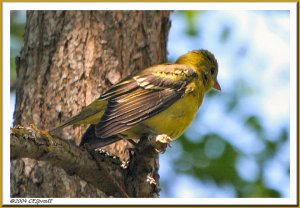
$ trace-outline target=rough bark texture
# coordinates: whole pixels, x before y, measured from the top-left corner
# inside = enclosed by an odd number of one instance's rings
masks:
[[[10,145],[11,149],[11,159],[28,158],[35,158],[41,161],[46,161],[51,164],[64,169],[69,175],[77,175],[82,179],[112,196],[121,197],[128,197],[126,189],[124,185],[126,169],[122,165],[120,160],[113,156],[108,155],[104,152],[100,152],[76,147],[74,144],[52,136],[47,133],[40,130],[32,125],[32,127],[23,128],[19,126],[11,129]],[[43,179],[43,175],[39,174],[36,178],[36,183],[40,183]],[[111,169],[104,169],[108,166]]]
[[[165,62],[166,58],[166,41],[170,24],[168,11],[30,11],[27,15],[27,21],[25,31],[25,43],[17,60],[17,67],[18,81],[16,107],[14,124],[27,125],[33,123],[43,129],[50,129],[79,112],[85,106],[95,99],[110,86],[126,76],[153,64]],[[46,163],[26,158],[19,160],[12,160],[11,165],[11,197],[102,197],[106,196],[102,191],[80,179],[77,175],[70,176],[63,170]],[[106,150],[118,156],[123,160],[129,158],[126,142],[121,141],[109,146]],[[72,127],[64,129],[60,136],[64,138],[73,139],[78,143],[86,127]],[[151,164],[155,168],[152,173],[157,174],[158,163],[156,160],[158,155],[152,155]],[[137,191],[133,196],[155,196],[150,193],[141,194]]]

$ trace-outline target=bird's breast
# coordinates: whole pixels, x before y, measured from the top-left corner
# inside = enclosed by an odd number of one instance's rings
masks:
[[[195,117],[203,99],[203,94],[199,95],[199,93],[190,92],[177,101],[167,109],[155,116],[144,121],[143,124],[151,129],[158,134],[166,134],[173,139],[175,139],[182,135],[183,133],[191,123]]]

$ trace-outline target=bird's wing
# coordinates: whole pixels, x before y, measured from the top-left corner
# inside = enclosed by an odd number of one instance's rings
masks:
[[[166,109],[183,96],[185,92],[185,88],[197,74],[194,70],[183,65],[169,65],[160,65],[146,69],[141,73],[135,76],[126,79],[117,85],[116,85],[100,97],[100,99],[108,99],[108,102],[106,110],[100,122],[95,126],[96,137],[105,138],[118,134],[155,115]]]

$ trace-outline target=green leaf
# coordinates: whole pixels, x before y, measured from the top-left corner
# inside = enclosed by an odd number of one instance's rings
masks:
[[[248,117],[245,122],[246,125],[253,130],[257,131],[255,132],[261,132],[259,133],[263,132],[263,128],[260,121],[258,117],[254,115],[252,115]]]

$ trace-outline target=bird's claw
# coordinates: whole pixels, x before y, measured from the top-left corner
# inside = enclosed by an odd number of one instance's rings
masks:
[[[171,147],[170,144],[172,141],[172,140],[168,135],[164,134],[159,134],[161,135],[157,135],[155,139],[155,151],[159,153],[163,153],[167,150],[166,149],[168,146]]]
[[[152,177],[150,173],[147,175],[147,182],[151,185],[157,185],[157,184],[156,180]]]

